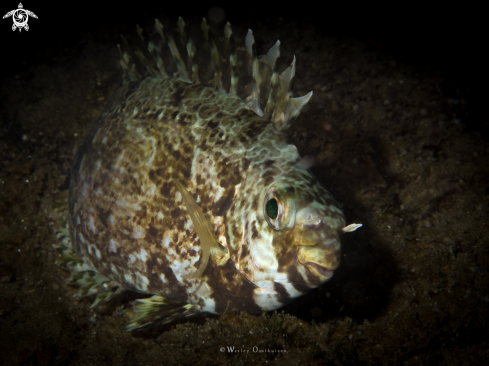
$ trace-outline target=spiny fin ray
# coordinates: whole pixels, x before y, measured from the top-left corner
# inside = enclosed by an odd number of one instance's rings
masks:
[[[137,81],[145,75],[167,79],[176,69],[177,77],[184,82],[208,85],[223,94],[237,95],[258,115],[271,121],[280,130],[289,127],[312,96],[312,92],[297,98],[292,97],[291,82],[295,75],[295,56],[290,66],[280,75],[276,70],[277,59],[280,55],[280,41],[276,42],[265,55],[257,58],[255,39],[251,30],[248,31],[244,41],[244,48],[236,49],[231,26],[228,22],[224,27],[224,37],[213,37],[204,17],[198,33],[187,32],[185,22],[179,17],[175,31],[171,32],[171,28],[165,28],[159,20],[155,20],[154,33],[144,37],[141,28],[137,27],[137,42],[144,46],[130,44],[122,37],[125,48],[124,52],[120,51],[120,62],[123,72],[123,82]]]

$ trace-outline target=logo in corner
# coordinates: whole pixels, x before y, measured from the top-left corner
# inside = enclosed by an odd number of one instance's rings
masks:
[[[12,16],[14,25],[13,23],[12,30],[14,31],[18,28],[20,32],[24,27],[27,32],[29,29],[29,27],[27,23],[28,21],[29,16],[30,16],[37,19],[39,17],[32,12],[28,10],[24,9],[22,3],[19,3],[18,8],[9,12],[3,16],[3,19]]]

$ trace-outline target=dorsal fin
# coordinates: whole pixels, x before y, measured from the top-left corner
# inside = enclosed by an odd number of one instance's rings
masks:
[[[264,56],[257,57],[255,41],[252,31],[248,30],[242,50],[236,47],[231,26],[228,22],[224,28],[224,36],[214,38],[204,17],[198,34],[186,32],[184,20],[179,17],[176,30],[172,32],[165,28],[159,20],[155,19],[155,32],[145,38],[142,30],[138,25],[136,42],[129,43],[123,35],[124,53],[119,46],[124,83],[134,81],[146,76],[157,77],[165,79],[174,76],[184,82],[208,85],[223,94],[237,95],[258,115],[267,118],[280,130],[289,126],[312,96],[312,91],[302,97],[292,98],[291,81],[295,75],[295,56],[290,66],[280,74],[276,71],[277,60],[280,55],[280,41],[276,42]]]

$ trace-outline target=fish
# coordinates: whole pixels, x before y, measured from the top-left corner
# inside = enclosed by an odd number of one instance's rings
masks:
[[[245,311],[253,315],[277,309],[331,279],[340,262],[345,217],[336,200],[300,162],[301,157],[296,147],[288,142],[286,133],[312,96],[312,91],[301,97],[292,97],[291,82],[295,75],[295,55],[289,67],[280,74],[276,69],[280,51],[280,40],[265,55],[257,57],[253,32],[249,29],[243,45],[237,46],[230,23],[224,26],[224,34],[214,36],[204,18],[198,31],[188,32],[184,21],[179,17],[176,28],[164,25],[156,18],[153,32],[147,35],[138,25],[134,39],[122,36],[123,44],[119,48],[123,82],[90,130],[75,156],[70,175],[69,192],[57,210],[60,214],[56,248],[61,250],[61,261],[71,272],[68,282],[79,285],[77,296],[95,296],[91,308],[108,301],[128,289],[149,296],[136,302],[127,331],[138,330],[179,320],[201,313],[219,314],[228,311]],[[344,232],[353,230],[350,224]]]

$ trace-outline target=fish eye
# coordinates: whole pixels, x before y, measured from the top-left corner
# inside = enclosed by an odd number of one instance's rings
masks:
[[[275,230],[281,230],[292,227],[295,222],[295,190],[293,187],[286,185],[281,185],[277,187],[270,187],[265,198],[264,212],[264,216],[269,226]]]
[[[266,212],[269,218],[273,220],[274,220],[277,218],[278,214],[278,204],[276,199],[274,198],[273,198],[269,200],[268,201],[266,205]]]

